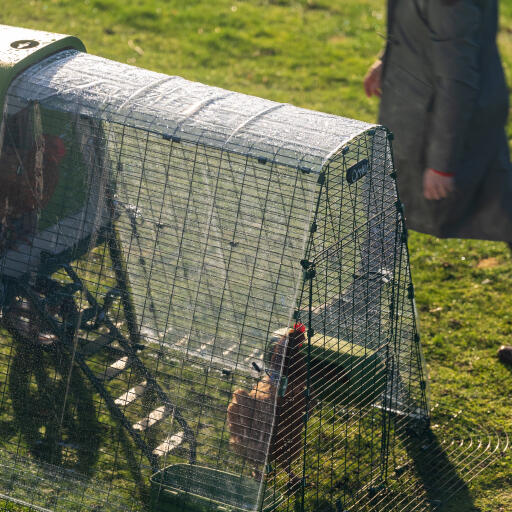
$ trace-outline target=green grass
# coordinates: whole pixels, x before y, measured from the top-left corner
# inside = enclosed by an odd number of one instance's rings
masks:
[[[377,103],[365,97],[361,88],[362,77],[380,48],[384,31],[384,0],[254,0],[250,1],[158,0],[34,0],[28,1],[2,0],[0,23],[74,34],[82,39],[91,53],[165,73],[305,107],[370,121],[376,119]],[[415,281],[423,344],[430,372],[432,398],[448,409],[462,409],[478,423],[485,424],[490,420],[510,430],[512,411],[512,372],[497,362],[495,354],[500,344],[512,342],[512,258],[504,244],[461,240],[443,241],[414,233],[410,240],[413,276]],[[512,461],[502,461],[480,477],[472,488],[473,508],[456,502],[451,508],[454,512],[506,512],[512,509]],[[512,85],[512,3],[502,1],[501,30],[499,38],[508,79]],[[485,258],[493,258],[485,269],[477,265]],[[512,139],[512,120],[507,131]],[[6,510],[18,510],[14,505]]]

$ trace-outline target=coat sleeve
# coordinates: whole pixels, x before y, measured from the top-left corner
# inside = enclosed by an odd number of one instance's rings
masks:
[[[385,59],[389,44],[389,39],[392,35],[392,31],[394,18],[394,12],[396,4],[396,0],[388,0],[387,7],[387,18],[386,22],[387,26],[387,35],[385,44],[381,50],[378,55],[378,59],[382,61]]]
[[[458,168],[464,147],[464,143],[470,120],[475,109],[480,87],[480,44],[479,37],[482,18],[481,10],[476,4],[475,0],[430,0],[428,10],[428,20],[431,31],[430,55],[432,64],[435,95],[426,151],[426,166],[441,171],[459,174]]]

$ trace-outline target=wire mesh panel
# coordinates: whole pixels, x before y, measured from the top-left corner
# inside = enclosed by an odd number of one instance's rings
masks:
[[[311,389],[303,459],[305,478],[304,502],[307,510],[329,509],[329,504],[338,503],[343,510],[367,510],[361,505],[384,484],[388,470],[392,428],[405,429],[416,423],[426,422],[428,417],[426,386],[412,301],[412,288],[405,243],[405,229],[400,205],[396,195],[391,154],[387,133],[378,127],[356,137],[335,154],[325,167],[313,224],[314,228],[303,263],[306,271],[300,302],[300,312],[310,326],[307,374]]]
[[[388,510],[408,510],[407,492],[392,491],[391,473],[396,460],[410,460],[409,432],[423,432],[428,425],[428,398],[415,315],[403,216],[396,192],[388,133],[381,127],[284,105],[149,72],[70,50],[48,57],[21,74],[9,88],[2,125],[0,214],[2,332],[0,349],[2,425],[0,495],[42,510],[226,510],[235,511],[280,510],[382,510],[385,495],[406,504]]]

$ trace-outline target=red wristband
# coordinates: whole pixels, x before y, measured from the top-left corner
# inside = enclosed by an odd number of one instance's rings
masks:
[[[449,173],[440,171],[433,169],[431,169],[433,172],[439,175],[446,177],[454,177],[454,173]]]

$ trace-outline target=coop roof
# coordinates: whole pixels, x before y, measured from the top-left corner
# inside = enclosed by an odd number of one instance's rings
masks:
[[[31,67],[17,79],[10,91],[26,99],[44,101],[46,106],[146,130],[169,138],[198,143],[286,165],[318,172],[335,153],[352,138],[372,127],[370,124],[337,116],[312,111],[186,80],[176,76],[168,76],[72,50],[65,50]]]

